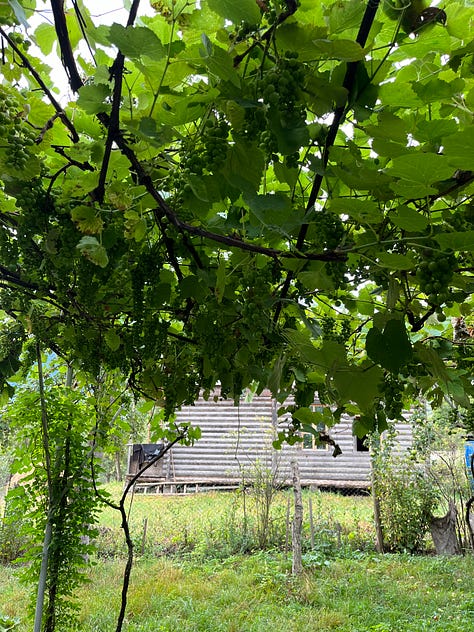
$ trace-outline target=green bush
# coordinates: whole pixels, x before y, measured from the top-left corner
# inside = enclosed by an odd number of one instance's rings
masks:
[[[20,515],[12,510],[11,496],[15,493],[15,490],[10,490],[10,493],[6,496],[4,512],[0,524],[0,564],[8,564],[16,560],[22,556],[28,544],[28,540],[24,531],[24,521]],[[0,632],[3,630],[0,626]]]
[[[425,537],[429,529],[430,520],[437,503],[437,494],[431,480],[426,477],[426,473],[421,465],[408,458],[398,458],[394,457],[377,468],[375,483],[376,493],[380,502],[381,518],[385,546],[391,551],[416,553],[425,549]]]
[[[16,618],[12,618],[6,615],[4,615],[0,614],[0,632],[6,632],[12,630],[18,626],[20,621]]]

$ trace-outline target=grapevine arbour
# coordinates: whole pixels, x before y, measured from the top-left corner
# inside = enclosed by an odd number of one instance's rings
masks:
[[[66,16],[64,2],[52,2],[55,35],[70,85],[79,99],[63,108],[53,96],[51,85],[17,27],[14,13],[3,18],[2,34],[12,81],[31,81],[16,99],[5,82],[2,95],[10,114],[2,120],[4,200],[4,282],[12,289],[24,288],[23,305],[40,300],[46,307],[51,325],[41,324],[41,313],[34,309],[29,328],[95,374],[103,363],[126,373],[135,389],[164,403],[168,412],[221,382],[223,392],[237,399],[243,386],[269,384],[281,400],[295,386],[310,393],[316,383],[341,407],[373,417],[393,380],[410,379],[410,360],[424,364],[429,380],[399,390],[408,398],[420,387],[425,393],[452,394],[465,404],[471,387],[463,376],[440,374],[431,330],[426,343],[416,339],[409,355],[395,363],[376,353],[363,349],[370,324],[383,340],[387,324],[396,320],[401,340],[429,325],[443,338],[461,303],[468,316],[471,287],[470,225],[472,176],[456,127],[445,113],[453,112],[469,135],[467,108],[457,107],[469,92],[471,70],[462,53],[467,36],[449,10],[407,16],[401,4],[391,16],[385,3],[336,3],[316,8],[308,2],[246,2],[240,7],[213,0],[199,8],[184,1],[154,3],[156,17],[139,17],[139,1],[132,2],[126,27],[117,24],[95,30],[86,7],[75,3]],[[354,334],[354,343],[324,339],[318,322],[327,314],[341,315]],[[346,387],[350,375],[358,379],[371,366],[372,385],[362,398]],[[82,37],[96,59],[76,59],[74,45]],[[8,312],[23,319],[12,297]],[[455,347],[442,360],[455,366]],[[408,109],[397,91],[398,86],[412,101]],[[303,357],[310,374],[295,369]],[[33,94],[39,87],[52,107]],[[399,63],[411,55],[417,61],[406,67]],[[118,48],[116,59],[109,58],[110,46]],[[44,47],[39,30],[31,36]]]
[[[293,423],[278,438],[297,442],[301,428],[317,434],[318,424],[335,422],[343,411],[356,417],[354,429],[360,435],[385,426],[421,395],[436,405],[444,399],[468,409],[472,395],[470,341],[453,342],[450,317],[471,318],[474,164],[472,159],[474,94],[471,0],[448,1],[442,9],[400,0],[369,1],[202,0],[199,7],[186,0],[151,2],[156,14],[142,17],[138,0],[131,2],[127,23],[95,26],[85,3],[51,0],[53,24],[43,23],[34,30],[25,26],[33,10],[41,15],[44,5],[29,0],[0,4],[0,35],[3,40],[0,131],[0,294],[5,325],[0,338],[0,378],[5,395],[12,394],[8,379],[18,371],[25,341],[30,345],[22,360],[32,357],[30,337],[94,377],[104,369],[122,372],[131,387],[164,408],[163,422],[155,431],[171,441],[184,437],[172,422],[173,410],[220,385],[222,395],[238,400],[244,387],[269,388],[281,403],[294,394]],[[62,62],[75,99],[63,107],[55,96],[54,83],[29,41]],[[324,419],[310,408],[316,393],[326,405]]]

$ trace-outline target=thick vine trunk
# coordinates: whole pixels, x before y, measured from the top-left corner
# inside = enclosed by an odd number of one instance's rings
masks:
[[[115,479],[117,482],[121,482],[123,480],[123,476],[121,462],[121,457],[120,452],[116,452],[114,457],[115,471]]]
[[[41,632],[45,594],[46,590],[49,560],[49,551],[52,538],[52,499],[53,495],[52,486],[52,475],[49,440],[48,419],[45,396],[41,351],[38,341],[36,347],[38,374],[38,388],[40,397],[41,413],[42,439],[47,478],[48,500],[48,506],[47,519],[44,536],[41,561],[36,600],[34,624],[33,632]]]

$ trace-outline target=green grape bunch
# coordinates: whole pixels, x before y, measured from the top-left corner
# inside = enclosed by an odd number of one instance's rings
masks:
[[[249,136],[253,133],[257,139],[259,146],[270,159],[277,160],[276,155],[279,150],[277,137],[273,129],[275,117],[279,119],[282,128],[304,127],[307,115],[306,109],[303,102],[302,89],[306,73],[304,64],[298,60],[298,52],[287,51],[270,70],[264,72],[257,84],[258,97],[263,100],[264,108],[255,108],[253,112],[247,114],[248,121],[252,127],[252,131],[246,130]],[[284,159],[288,167],[297,167],[299,158],[299,152],[293,152]]]
[[[392,374],[385,374],[381,387],[381,389],[385,405],[385,413],[389,419],[400,419],[402,415],[403,407],[404,384],[399,377]]]
[[[25,109],[17,98],[11,94],[4,88],[0,86],[0,146],[4,151],[4,161],[5,165],[16,170],[24,170],[26,167],[31,157],[31,147],[35,144],[36,134],[35,130],[28,125],[25,119]]]
[[[455,271],[457,267],[457,260],[455,254],[449,251],[445,251],[441,252],[432,248],[423,249],[416,273],[416,277],[419,283],[420,289],[427,297],[428,303],[434,307],[438,307],[450,301],[452,294],[449,287]]]
[[[210,118],[202,126],[199,132],[191,138],[187,139],[182,145],[180,153],[179,169],[170,170],[169,174],[164,178],[161,185],[163,190],[171,194],[173,206],[182,207],[188,196],[192,195],[193,191],[190,181],[191,177],[213,174],[217,173],[225,163],[229,146],[228,141],[230,126],[221,113]],[[182,215],[182,219],[193,219]]]
[[[312,243],[319,251],[329,250],[333,250],[338,247],[341,243],[345,234],[345,230],[343,222],[338,215],[328,210],[324,209],[314,214],[311,221],[311,230],[310,234]]]

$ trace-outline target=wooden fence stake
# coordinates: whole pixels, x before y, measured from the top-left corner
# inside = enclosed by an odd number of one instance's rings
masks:
[[[293,556],[292,567],[292,575],[301,575],[303,570],[302,559],[302,543],[303,507],[301,485],[299,470],[297,461],[295,460],[291,463],[294,494],[294,512],[292,528],[292,552]]]
[[[141,548],[141,554],[144,555],[147,533],[147,525],[148,519],[146,516],[144,519],[143,526],[143,530]]]
[[[311,549],[314,549],[315,545],[315,533],[313,517],[313,511],[312,500],[310,496],[309,498],[309,509],[310,531],[310,537]]]
[[[286,525],[285,546],[285,553],[288,553],[289,547],[289,541],[290,519],[290,498],[287,499],[286,521]]]

